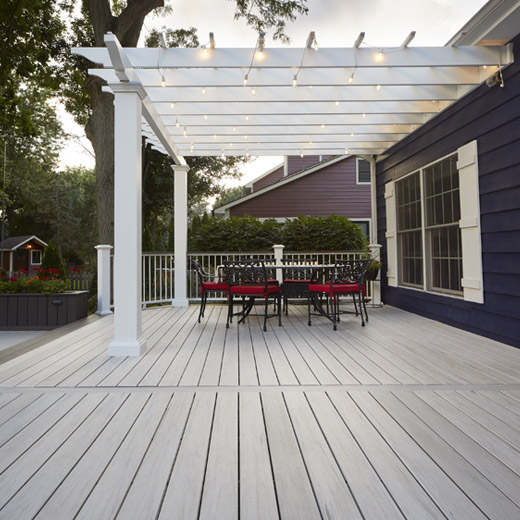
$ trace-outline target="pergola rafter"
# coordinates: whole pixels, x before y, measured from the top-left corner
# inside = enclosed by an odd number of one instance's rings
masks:
[[[122,48],[114,36],[109,34],[106,38],[107,49],[78,49],[74,51],[105,67],[89,71],[108,82],[107,92],[119,84],[139,84],[146,94],[144,117],[157,136],[157,143],[179,163],[179,155],[236,155],[343,154],[346,150],[367,153],[380,153],[441,111],[512,60],[511,48],[507,46],[483,47],[423,47],[367,48],[357,47],[342,49],[266,49],[259,60],[253,49]],[[387,128],[389,124],[404,125],[399,128]]]

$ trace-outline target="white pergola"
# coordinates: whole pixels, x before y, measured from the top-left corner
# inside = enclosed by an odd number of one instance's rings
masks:
[[[262,33],[254,49],[216,48],[211,34],[208,48],[166,48],[163,39],[161,48],[122,48],[115,36],[109,33],[105,37],[106,48],[80,48],[72,51],[103,67],[88,70],[90,74],[103,78],[107,83],[105,90],[115,95],[115,234],[114,283],[115,318],[114,337],[109,349],[109,355],[139,355],[146,346],[141,331],[141,135],[145,136],[159,150],[172,156],[175,179],[175,258],[186,258],[187,216],[187,156],[360,155],[370,160],[372,167],[372,241],[376,242],[375,193],[375,158],[485,80],[500,80],[500,69],[513,61],[511,46],[408,47],[415,33],[410,34],[400,47],[386,48],[362,47],[362,32],[352,48],[317,49],[315,34],[310,34],[304,48],[265,48]],[[186,306],[186,262],[175,262],[175,305]]]

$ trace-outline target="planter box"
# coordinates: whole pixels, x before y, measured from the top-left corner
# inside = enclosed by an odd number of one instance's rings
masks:
[[[50,330],[86,317],[88,313],[88,291],[73,291],[75,292],[52,294],[0,294],[0,330]]]

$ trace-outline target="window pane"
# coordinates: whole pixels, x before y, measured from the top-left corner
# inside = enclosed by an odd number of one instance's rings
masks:
[[[422,285],[423,281],[422,244],[421,235],[421,231],[412,231],[398,234],[399,246],[400,274],[400,279],[401,283],[411,285]]]
[[[437,289],[460,292],[462,291],[461,283],[462,275],[462,260],[460,230],[457,224],[453,226],[432,229],[428,230],[431,255],[431,285],[433,289]]]
[[[357,163],[358,171],[358,183],[370,183],[371,180],[370,175],[370,163],[367,161],[362,159],[358,159]]]

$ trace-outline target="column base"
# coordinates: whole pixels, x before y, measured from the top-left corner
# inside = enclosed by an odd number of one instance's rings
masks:
[[[123,341],[115,339],[109,344],[108,351],[108,355],[116,357],[139,356],[143,354],[146,350],[147,340],[143,337],[142,337],[135,341]]]
[[[189,301],[186,299],[173,299],[172,302],[172,307],[188,307],[189,305]]]
[[[102,316],[110,315],[113,314],[113,311],[109,310],[110,311],[97,311],[95,314]]]

